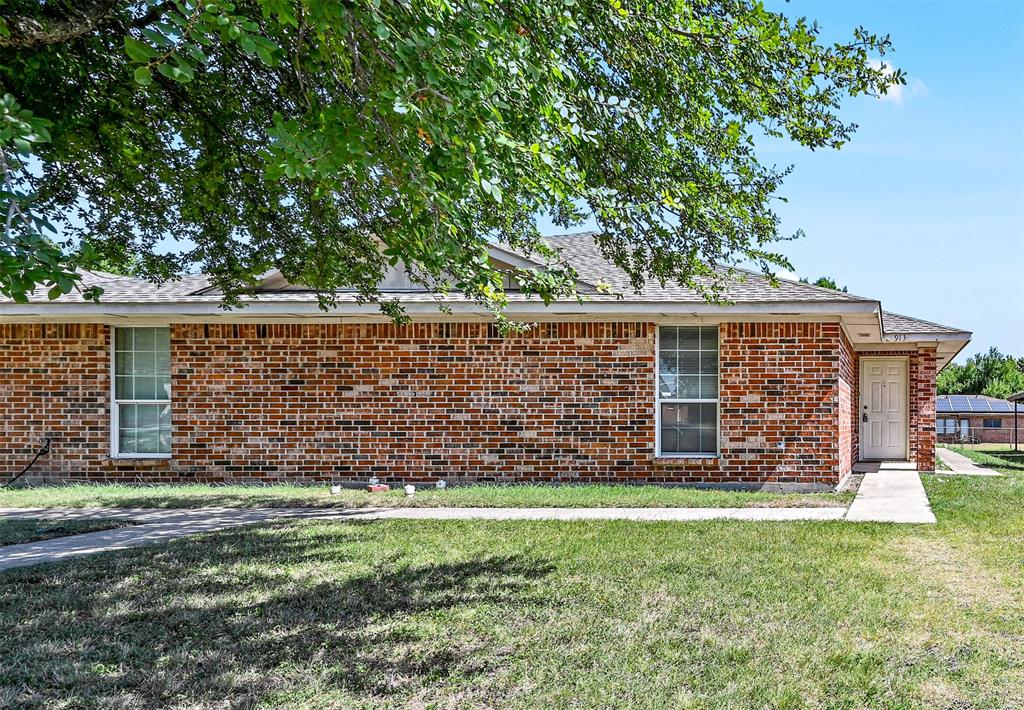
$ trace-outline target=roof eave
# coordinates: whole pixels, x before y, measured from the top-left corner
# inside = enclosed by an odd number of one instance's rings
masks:
[[[219,317],[228,314],[238,317],[283,316],[309,317],[381,315],[375,304],[346,303],[324,312],[315,301],[268,301],[252,300],[239,309],[224,310],[218,302],[175,301],[141,301],[131,302],[67,303],[55,302],[20,304],[0,303],[0,321],[23,320],[35,318],[74,317],[191,316]],[[790,301],[737,303],[722,305],[699,302],[659,301],[565,301],[546,305],[539,300],[533,301],[514,301],[508,305],[507,314],[511,318],[534,316],[542,314],[573,316],[602,315],[632,316],[673,315],[824,315],[841,316],[847,314],[872,312],[875,303],[852,301],[817,302]],[[454,314],[487,315],[488,311],[476,303],[469,301],[449,301],[441,303]],[[411,315],[438,314],[439,303],[431,301],[403,302],[403,308]]]

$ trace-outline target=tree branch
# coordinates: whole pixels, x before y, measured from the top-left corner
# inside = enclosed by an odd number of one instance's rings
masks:
[[[115,0],[85,0],[52,21],[45,21],[35,17],[17,16],[4,18],[10,35],[0,37],[0,47],[24,49],[31,49],[47,45],[63,43],[90,33],[116,18],[119,3]]]

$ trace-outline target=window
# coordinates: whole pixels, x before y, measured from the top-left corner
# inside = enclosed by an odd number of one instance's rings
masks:
[[[941,418],[937,420],[936,434],[941,435],[954,435],[957,431],[957,423],[955,419],[949,418]]]
[[[674,456],[687,455],[712,456],[718,454],[718,326],[659,327],[658,364],[658,455]]]
[[[1001,428],[1001,419],[997,418],[984,418],[983,421],[983,428]]]
[[[141,327],[137,328],[116,328],[114,334],[112,429],[112,451],[115,456],[134,457],[165,457],[171,453],[170,405],[171,401],[169,328]]]

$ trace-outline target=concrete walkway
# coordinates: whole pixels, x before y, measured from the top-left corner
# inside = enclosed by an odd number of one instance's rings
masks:
[[[51,523],[69,520],[112,519],[131,521],[138,524],[133,526],[68,536],[41,541],[0,547],[0,571],[13,568],[58,561],[77,556],[164,542],[191,535],[284,518],[351,517],[355,511],[340,509],[331,510],[313,509],[245,509],[207,508],[187,510],[111,508],[72,509],[50,508],[24,509],[1,508],[0,518],[29,519],[36,518]]]
[[[936,447],[936,455],[951,469],[953,473],[961,475],[984,476],[1001,476],[1001,473],[975,464],[971,459],[957,452],[941,447]]]
[[[846,514],[846,520],[861,522],[923,523],[935,524],[936,521],[918,472],[911,468],[912,464],[883,462],[877,468],[866,472],[856,497]]]
[[[857,496],[848,510],[842,507],[770,508],[377,508],[253,508],[142,509],[122,508],[0,508],[0,518],[44,519],[51,523],[66,520],[110,519],[127,520],[137,524],[132,526],[4,547],[0,547],[0,570],[58,561],[83,555],[164,542],[196,534],[282,519],[380,520],[389,519],[430,520],[565,520],[695,521],[720,519],[751,521],[815,521],[838,520],[908,523],[936,523],[917,472],[899,464],[883,464],[866,473]]]
[[[281,508],[274,509],[204,508],[187,510],[111,508],[72,509],[68,508],[0,509],[0,518],[44,519],[48,522],[71,520],[106,519],[128,520],[138,524],[133,526],[57,538],[44,541],[0,547],[0,570],[58,561],[78,556],[164,542],[191,535],[281,519],[383,520],[387,519],[434,520],[610,520],[651,521],[692,521],[722,519],[754,521],[840,520],[846,512],[845,508],[838,507],[808,508],[388,508],[333,509]]]

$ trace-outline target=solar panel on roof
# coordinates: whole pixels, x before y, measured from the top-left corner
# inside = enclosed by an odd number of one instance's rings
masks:
[[[1002,400],[993,400],[989,402],[990,406],[990,411],[995,412],[1004,413],[1008,413],[1012,411],[1010,403]]]
[[[947,398],[938,398],[936,402],[936,411],[946,413],[952,411],[950,403]]]
[[[972,411],[967,397],[962,395],[951,395],[949,398],[952,409],[950,411],[961,411],[968,412]]]

